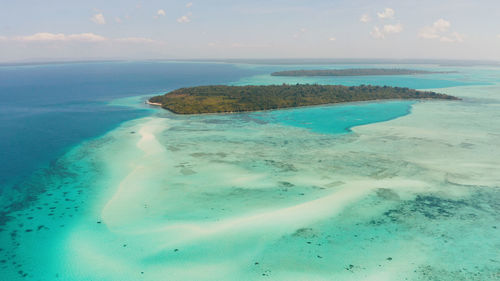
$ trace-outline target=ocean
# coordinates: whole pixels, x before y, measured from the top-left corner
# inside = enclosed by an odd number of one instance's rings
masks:
[[[5,280],[424,280],[498,280],[500,276],[500,204],[500,148],[500,69],[492,67],[441,67],[434,65],[256,65],[239,63],[151,62],[106,62],[0,66],[0,195],[0,267]],[[392,101],[353,103],[247,113],[191,116],[177,115],[143,103],[148,97],[181,87],[212,84],[245,84],[311,83],[351,85],[370,84],[427,89],[460,97],[462,101]],[[396,67],[457,72],[444,74],[321,78],[274,77],[269,74],[275,70],[329,68]]]
[[[125,121],[148,115],[148,110],[144,108],[134,108],[119,106],[110,106],[109,102],[115,99],[133,96],[151,96],[180,87],[214,83],[227,83],[258,72],[235,68],[231,65],[202,63],[123,62],[77,63],[35,65],[7,66],[0,67],[0,129],[1,133],[0,144],[0,158],[9,164],[0,167],[0,185],[15,184],[38,169],[49,164],[71,148],[84,140],[102,135]]]

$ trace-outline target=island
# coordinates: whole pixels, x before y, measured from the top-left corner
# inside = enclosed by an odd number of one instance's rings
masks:
[[[277,109],[317,105],[351,102],[398,99],[412,100],[419,99],[431,99],[460,100],[456,97],[429,91],[418,91],[413,89],[398,87],[364,85],[356,86],[305,84],[297,84],[293,85],[283,84],[284,85],[248,86],[236,86],[216,85],[181,88],[168,93],[150,98],[147,103],[157,105],[174,113],[181,114],[228,113]]]
[[[365,76],[388,75],[414,75],[419,74],[456,73],[455,71],[450,71],[446,72],[442,71],[427,71],[423,70],[401,69],[377,68],[353,68],[351,69],[336,69],[314,70],[298,70],[280,71],[271,73],[272,76],[335,76]]]

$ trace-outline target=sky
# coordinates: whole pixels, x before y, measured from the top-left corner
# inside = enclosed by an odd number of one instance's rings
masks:
[[[0,62],[55,60],[117,59],[193,59],[256,58],[330,58],[461,59],[500,60],[500,0],[494,0],[289,0],[255,0],[251,1],[229,0],[180,1],[94,0],[0,0]]]

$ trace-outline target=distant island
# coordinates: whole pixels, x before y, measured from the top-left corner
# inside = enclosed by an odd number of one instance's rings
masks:
[[[273,76],[337,76],[364,76],[387,75],[406,75],[425,74],[448,73],[457,73],[455,72],[441,72],[420,70],[404,69],[373,68],[355,68],[351,69],[339,69],[317,70],[295,70],[274,72],[270,74]]]
[[[178,89],[163,95],[152,97],[147,102],[153,105],[158,105],[174,113],[181,114],[226,113],[267,110],[326,104],[377,100],[400,99],[435,99],[456,100],[460,99],[453,96],[427,91],[418,91],[413,89],[397,87],[364,85],[356,86],[298,84],[293,85],[285,84],[281,85],[255,86],[228,86],[222,85],[202,86]]]

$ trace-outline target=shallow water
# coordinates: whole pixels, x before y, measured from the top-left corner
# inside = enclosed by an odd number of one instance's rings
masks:
[[[349,132],[352,127],[395,119],[410,113],[411,105],[415,103],[414,101],[386,101],[382,102],[367,102],[344,104],[333,106],[318,106],[284,110],[276,110],[253,114],[249,116],[260,119],[266,122],[276,123],[305,128],[317,133],[340,134]]]
[[[463,101],[389,102],[327,106],[231,115],[178,116],[157,109],[149,116],[127,122],[101,137],[83,142],[55,161],[51,167],[34,175],[27,183],[43,187],[45,191],[25,206],[9,213],[12,218],[2,226],[0,259],[2,270],[9,280],[373,280],[497,280],[500,276],[500,191],[500,151],[497,146],[500,141],[500,70],[475,68],[460,74],[479,81],[477,85],[438,89],[442,92],[462,97]],[[136,97],[114,101],[115,105],[145,108]],[[256,78],[243,78],[234,84]]]

